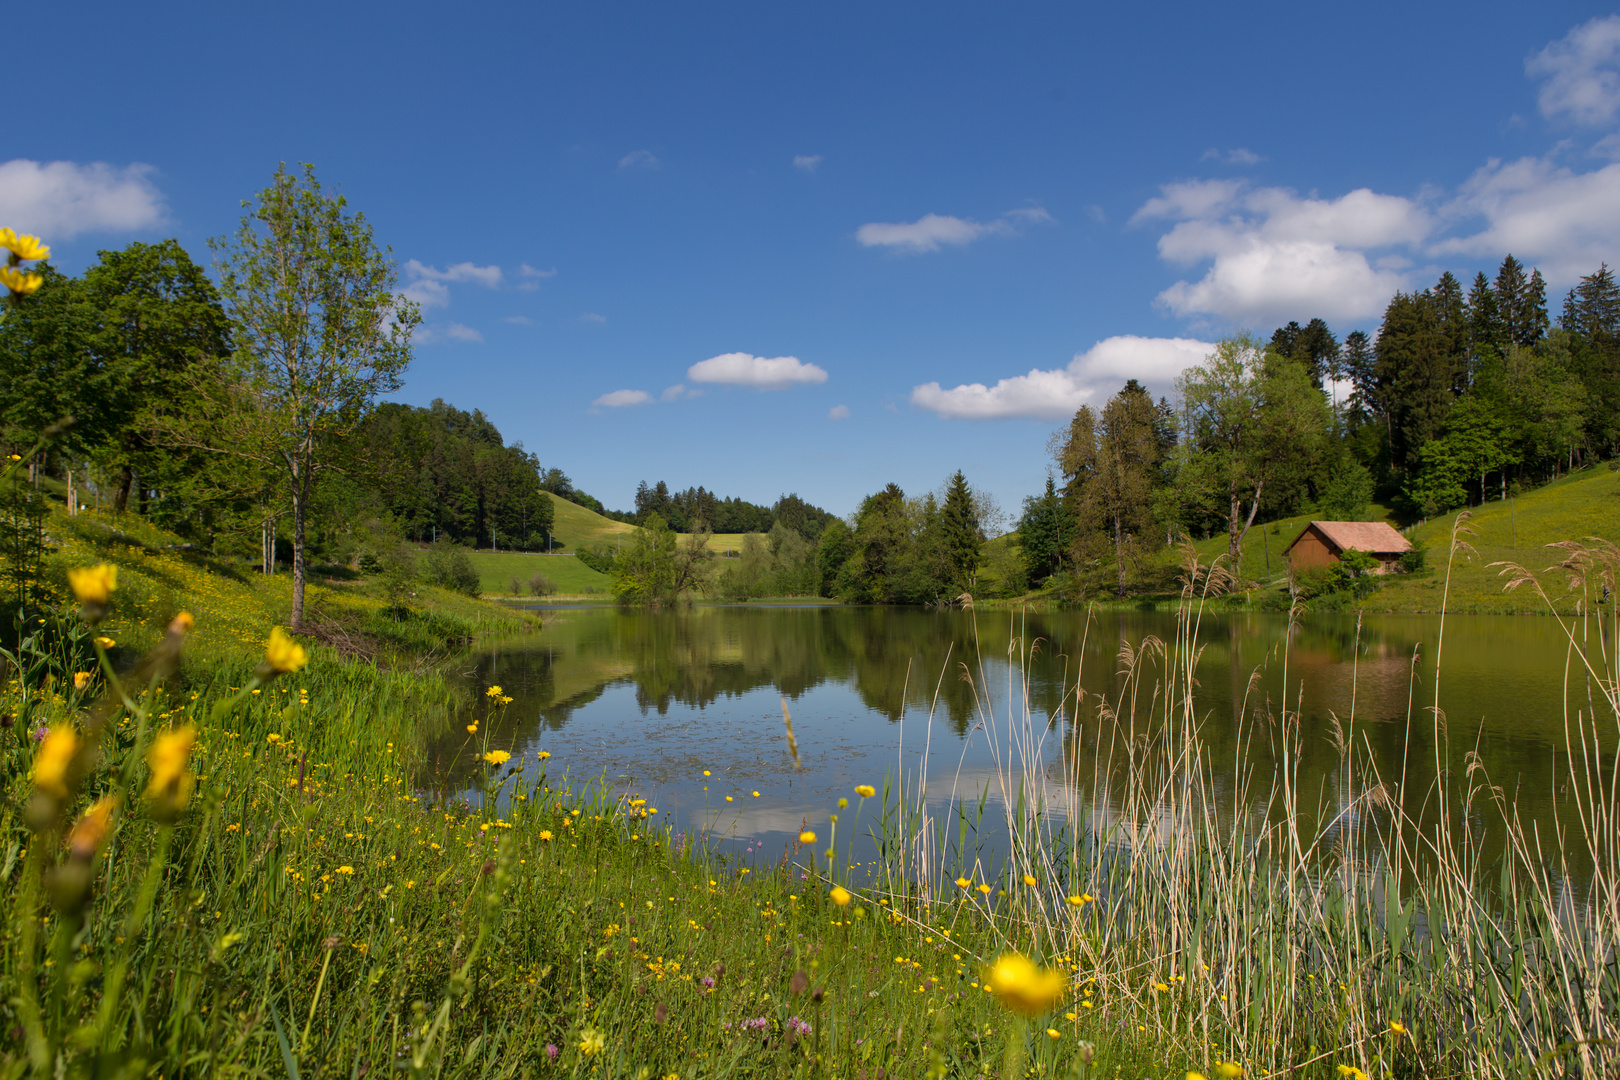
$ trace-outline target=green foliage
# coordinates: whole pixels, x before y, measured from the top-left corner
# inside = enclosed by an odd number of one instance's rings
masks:
[[[448,541],[441,541],[428,547],[421,559],[422,578],[430,584],[469,596],[478,596],[481,590],[481,579],[466,550]]]
[[[1048,472],[1044,494],[1038,497],[1027,497],[1024,502],[1024,512],[1017,529],[1023,564],[1021,576],[1032,586],[1044,581],[1061,568],[1071,537],[1070,520],[1056,491],[1053,475]]]
[[[634,535],[621,554],[614,560],[611,570],[615,598],[623,604],[652,605],[674,602],[687,594],[707,588],[714,553],[708,549],[709,533],[703,528],[679,538],[659,514],[654,513]]]
[[[973,588],[984,540],[972,492],[962,471],[958,470],[948,480],[939,523],[944,559],[948,576],[945,581],[946,591],[957,590],[969,591]]]
[[[1341,459],[1341,463],[1331,471],[1321,493],[1319,504],[1321,514],[1330,520],[1351,521],[1367,520],[1375,492],[1375,481],[1370,471],[1347,454]]]

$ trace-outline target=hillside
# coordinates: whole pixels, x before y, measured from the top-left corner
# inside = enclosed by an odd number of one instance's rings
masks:
[[[571,552],[577,552],[581,546],[615,546],[626,541],[635,533],[637,526],[609,519],[587,508],[548,493],[543,493],[545,497],[551,499],[554,510],[553,531],[558,542]],[[721,553],[740,550],[746,534],[713,534],[709,545],[711,549]]]

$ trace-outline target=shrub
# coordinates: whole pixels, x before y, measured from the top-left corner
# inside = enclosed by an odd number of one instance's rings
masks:
[[[556,584],[544,575],[537,572],[528,580],[528,587],[531,594],[535,596],[549,596],[555,594],[557,590]]]
[[[429,546],[424,559],[423,576],[429,583],[469,596],[477,596],[480,591],[480,578],[466,550],[445,541]]]
[[[1425,570],[1426,560],[1426,549],[1415,546],[1400,555],[1397,565],[1400,572],[1407,573],[1417,573]]]

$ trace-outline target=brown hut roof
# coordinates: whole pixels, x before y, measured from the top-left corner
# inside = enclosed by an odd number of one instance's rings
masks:
[[[1311,521],[1289,546],[1290,550],[1310,529],[1315,529],[1331,544],[1341,552],[1352,548],[1372,554],[1397,554],[1410,550],[1413,545],[1387,522],[1376,522]]]

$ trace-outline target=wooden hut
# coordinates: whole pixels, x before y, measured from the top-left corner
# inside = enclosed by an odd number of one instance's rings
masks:
[[[1285,551],[1292,570],[1298,572],[1336,564],[1345,550],[1356,549],[1374,556],[1379,562],[1377,573],[1393,572],[1401,555],[1412,548],[1411,543],[1388,523],[1380,522],[1311,521]]]

